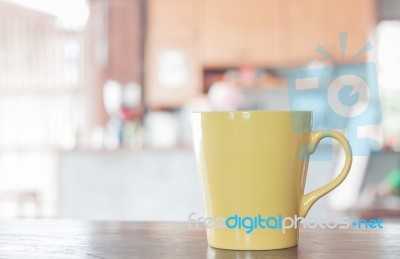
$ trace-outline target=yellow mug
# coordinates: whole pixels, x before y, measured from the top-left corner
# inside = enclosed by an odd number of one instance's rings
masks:
[[[197,166],[205,207],[208,245],[216,248],[238,250],[266,250],[292,247],[298,245],[298,220],[305,217],[314,202],[338,186],[346,177],[350,169],[352,161],[352,152],[347,139],[340,133],[332,130],[312,131],[312,112],[306,111],[234,111],[230,112],[196,112],[192,114],[194,145]],[[315,150],[320,140],[326,137],[334,138],[343,146],[346,156],[345,164],[340,174],[331,182],[305,195],[304,189],[309,157]]]

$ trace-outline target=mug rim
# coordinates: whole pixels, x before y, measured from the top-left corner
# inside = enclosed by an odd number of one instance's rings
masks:
[[[195,114],[216,114],[221,113],[219,114],[228,113],[272,113],[280,113],[291,114],[295,113],[300,114],[312,114],[313,112],[314,111],[304,110],[260,110],[239,110],[235,111],[193,111],[190,113]]]

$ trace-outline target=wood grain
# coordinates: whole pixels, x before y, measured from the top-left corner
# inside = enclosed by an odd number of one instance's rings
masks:
[[[385,224],[383,229],[370,229],[366,230],[350,229],[337,229],[333,230],[319,229],[302,229],[300,233],[300,242],[298,247],[287,249],[267,251],[234,251],[214,249],[207,246],[205,229],[189,229],[186,223],[160,222],[147,223],[131,222],[94,222],[55,220],[13,220],[0,222],[0,258],[296,258],[400,258],[400,224]]]

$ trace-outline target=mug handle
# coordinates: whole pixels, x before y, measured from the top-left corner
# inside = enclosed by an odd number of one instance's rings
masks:
[[[342,183],[347,176],[350,170],[352,162],[352,151],[349,143],[345,136],[337,131],[331,130],[320,130],[311,132],[310,137],[310,141],[308,145],[308,150],[310,154],[314,153],[318,144],[323,138],[330,137],[335,139],[341,144],[344,149],[346,157],[345,163],[343,168],[340,173],[335,179],[321,187],[315,190],[303,195],[301,200],[299,212],[299,216],[303,218],[305,217],[313,204],[319,199],[326,194],[334,189],[340,184]]]

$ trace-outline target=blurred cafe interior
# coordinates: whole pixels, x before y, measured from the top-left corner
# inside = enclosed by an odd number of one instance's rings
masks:
[[[376,65],[382,120],[374,125],[360,126],[363,135],[380,144],[368,150],[368,155],[354,157],[354,167],[343,185],[317,202],[308,215],[352,215],[358,217],[382,217],[396,220],[400,215],[400,1],[390,0],[250,0],[0,0],[0,218],[55,218],[101,220],[183,221],[192,213],[205,215],[192,147],[190,111],[259,110],[290,110],[290,106],[286,76],[291,70],[342,66],[357,63],[372,62]],[[341,152],[334,143],[322,142],[316,154],[332,153],[331,159],[314,159],[310,163],[305,192],[310,191],[330,181],[341,166]],[[347,41],[345,55],[338,34],[346,31]],[[325,96],[310,96],[305,101],[327,101]],[[314,113],[322,119],[326,112],[322,108]],[[324,122],[317,122],[314,128],[325,128]],[[359,52],[368,43],[368,51]]]

